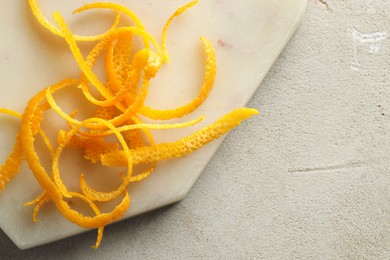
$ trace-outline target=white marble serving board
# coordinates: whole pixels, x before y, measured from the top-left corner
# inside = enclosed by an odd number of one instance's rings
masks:
[[[185,129],[154,132],[157,142],[171,141],[186,135],[213,121],[234,108],[244,106],[257,88],[269,69],[300,23],[306,6],[306,0],[201,0],[199,4],[186,12],[171,25],[167,43],[171,61],[161,71],[151,85],[147,103],[154,107],[166,108],[183,104],[195,96],[202,82],[204,54],[199,36],[203,36],[211,40],[216,49],[218,70],[214,89],[205,103],[195,112],[178,121],[193,119],[201,115],[207,115],[206,119],[197,126]],[[27,1],[10,1],[0,9],[0,83],[0,107],[6,107],[21,112],[29,98],[40,89],[67,77],[77,77],[80,73],[63,40],[48,33],[40,27],[29,12]],[[39,223],[33,223],[31,219],[32,208],[22,205],[40,193],[40,188],[25,163],[22,170],[0,195],[0,227],[20,249],[26,249],[64,238],[85,231],[62,217],[52,205],[46,205],[38,215]],[[160,163],[151,177],[144,181],[128,188],[132,197],[132,204],[125,216],[126,218],[170,204],[184,198],[222,141],[222,138],[183,158]],[[70,27],[80,34],[101,32],[108,27],[114,16],[112,12],[105,10],[70,16],[71,11],[81,5],[91,1],[81,0],[65,1],[41,0],[41,6],[46,16],[50,17],[53,11],[59,10],[69,23]],[[182,0],[163,1],[159,0],[131,1],[117,0],[116,2],[126,5],[136,13],[154,36],[159,37],[164,22],[174,10],[188,1]],[[4,161],[12,147],[19,120],[1,116],[0,160]],[[72,171],[78,163],[65,163],[64,170]],[[95,241],[86,241],[86,248]]]

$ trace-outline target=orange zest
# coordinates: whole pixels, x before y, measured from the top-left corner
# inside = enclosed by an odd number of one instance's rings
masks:
[[[41,10],[39,5],[38,0],[29,0],[30,10],[31,8],[32,13],[35,17],[36,19],[42,26],[53,34],[58,36],[63,37],[63,35],[60,30],[51,23],[43,14]],[[107,32],[99,35],[91,36],[84,36],[74,35],[75,39],[79,41],[93,42],[94,41],[100,40],[105,37],[108,32],[114,30],[118,25],[120,20],[120,16],[117,12],[115,20],[110,29],[107,30]],[[73,13],[77,13],[83,11],[85,10],[77,10]],[[84,9],[87,10],[89,9]]]
[[[180,107],[174,109],[164,110],[159,110],[153,109],[147,106],[143,106],[140,110],[140,114],[155,120],[166,120],[174,118],[178,118],[188,114],[195,110],[205,101],[209,94],[214,84],[216,72],[216,57],[215,52],[210,41],[203,37],[201,37],[201,40],[205,46],[205,48],[207,55],[205,77],[204,83],[202,87],[198,96],[187,104]]]
[[[88,10],[105,9],[116,12],[116,17],[111,27],[101,35],[83,36],[73,34],[65,20],[58,11],[53,14],[54,24],[44,16],[37,0],[29,0],[31,12],[38,22],[51,33],[62,38],[67,44],[80,71],[80,78],[68,78],[42,89],[29,100],[22,114],[5,108],[0,108],[0,114],[10,115],[21,119],[20,128],[12,152],[0,168],[0,191],[19,171],[24,159],[41,188],[39,196],[24,205],[33,207],[32,218],[35,223],[38,219],[38,212],[47,203],[51,202],[64,218],[83,228],[96,228],[98,232],[97,239],[93,248],[98,248],[101,243],[105,226],[122,218],[130,206],[131,200],[128,190],[130,184],[149,178],[160,161],[177,158],[193,152],[225,134],[252,116],[258,114],[257,110],[249,108],[237,108],[212,123],[185,137],[169,143],[158,143],[150,130],[168,130],[194,126],[203,120],[203,116],[184,122],[167,123],[155,122],[143,122],[141,116],[154,120],[167,120],[187,116],[206,101],[214,85],[217,70],[216,55],[212,42],[204,37],[200,37],[206,53],[204,80],[197,96],[190,102],[172,109],[160,110],[144,105],[148,95],[150,82],[169,60],[166,40],[169,28],[172,22],[189,8],[197,4],[198,0],[193,1],[177,9],[168,19],[163,28],[160,45],[147,30],[135,13],[123,5],[105,2],[89,3],[77,9],[73,13],[80,13]],[[116,187],[101,191],[87,181],[89,173],[79,172],[73,186],[68,185],[64,178],[68,173],[60,169],[60,162],[64,155],[64,150],[80,149],[87,163],[99,165],[103,169],[118,171]],[[70,111],[62,104],[71,102],[74,97],[63,90],[78,91],[83,101]],[[47,130],[43,123],[48,121],[46,111],[54,111],[60,123],[53,122]],[[80,41],[96,42],[88,53],[84,54],[79,46]],[[71,202],[73,200],[81,201],[90,214],[77,210]],[[97,74],[94,69],[101,57],[103,61],[104,75]],[[109,202],[116,203],[108,212],[103,212],[101,205]],[[127,26],[119,26],[123,15],[132,24]],[[141,46],[133,46],[132,40],[138,38]],[[37,148],[39,140],[43,145],[44,152]],[[50,161],[50,167],[43,165],[42,161]],[[142,165],[144,169],[136,169],[136,165]],[[51,136],[57,136],[56,141],[50,140]],[[123,167],[127,170],[121,171],[118,167]]]

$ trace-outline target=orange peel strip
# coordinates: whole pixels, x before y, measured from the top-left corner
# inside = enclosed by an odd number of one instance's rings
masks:
[[[139,50],[134,56],[131,64],[129,65],[131,48],[129,49],[127,45],[131,44],[130,42],[125,45],[122,41],[128,40],[128,37],[133,35],[122,34],[117,36],[117,44],[115,45],[113,41],[109,44],[106,53],[104,63],[110,88],[115,93],[125,91],[126,96],[125,101],[127,106],[134,101],[138,88],[138,82],[142,74],[141,70],[146,69],[152,52],[147,49]]]
[[[14,177],[19,171],[24,158],[23,153],[22,147],[20,141],[20,131],[19,131],[12,151],[6,160],[3,165],[0,166],[0,190],[4,189],[6,184],[14,178]],[[33,120],[31,124],[32,130],[34,133],[38,131],[43,138],[45,143],[50,151],[50,143],[44,133],[40,128],[37,120],[41,117],[41,113],[47,108],[44,104],[39,107],[38,111]],[[11,115],[19,118],[23,118],[21,114],[15,111],[4,108],[0,108],[0,113]]]
[[[120,75],[122,82],[127,82],[127,77],[128,79],[130,69],[129,62],[131,58],[132,48],[133,48],[132,43],[132,34],[122,34],[124,35],[119,35],[117,39],[117,43],[114,50],[113,57],[113,61],[115,65],[116,72]]]
[[[13,179],[15,175],[19,172],[23,159],[23,152],[20,139],[20,135],[18,133],[18,135],[12,151],[6,160],[0,168],[0,190],[3,190],[8,182]]]
[[[154,170],[156,166],[156,162],[153,162],[149,169],[148,169],[141,173],[132,177],[132,182],[137,182],[142,180],[148,177]],[[152,134],[148,128],[142,128],[141,130],[145,135],[148,140],[150,145],[155,145],[156,143],[154,138]],[[140,124],[144,123],[137,117],[132,118],[135,124]],[[135,147],[133,148],[137,148],[139,147]],[[138,146],[141,147],[143,146]]]
[[[156,162],[158,161],[180,157],[186,154],[188,154],[200,148],[215,139],[225,134],[233,128],[241,124],[242,121],[250,117],[259,113],[256,109],[246,108],[239,108],[223,116],[211,125],[205,127],[186,137],[170,143],[163,143],[148,147],[141,147],[130,151],[130,155],[132,158],[133,165],[144,163]],[[126,155],[121,151],[119,152],[103,154],[102,153],[101,158],[102,165],[111,166],[123,166],[127,164]]]
[[[118,36],[117,43],[114,49],[114,63],[118,66],[122,66],[128,64],[130,60],[133,46],[132,45],[132,41],[133,35],[130,33],[126,34],[123,34]]]
[[[5,108],[0,108],[0,113],[5,114],[7,114],[15,117],[22,118],[22,114],[19,113],[13,110],[12,110]]]
[[[199,2],[199,0],[195,0],[179,8],[170,16],[165,25],[163,29],[161,44],[162,48],[162,55],[164,62],[168,62],[169,61],[169,57],[167,53],[166,42],[166,40],[168,29],[174,18],[178,17],[179,16],[185,11],[191,7],[195,5]]]
[[[138,27],[145,30],[144,26],[136,14],[126,7],[122,5],[116,3],[104,2],[94,2],[96,3],[92,3],[84,5],[73,12],[74,14],[77,13],[87,10],[94,9],[110,9],[115,11],[119,13],[122,13],[132,20],[135,24]],[[149,42],[145,40],[144,39],[144,43],[147,48],[149,47]]]
[[[63,33],[48,20],[47,19],[43,14],[39,6],[38,0],[29,0],[29,2],[30,8],[37,21],[45,28],[55,35],[62,37],[64,37]],[[88,41],[86,42],[96,41],[106,37],[107,33],[115,29],[118,25],[120,21],[120,15],[118,12],[114,21],[111,27],[104,33],[98,35],[92,36],[86,36],[74,35],[75,40],[80,41]]]
[[[107,76],[109,84],[109,88],[114,92],[112,93],[118,93],[118,91],[122,91],[126,89],[123,86],[122,81],[116,70],[114,60],[114,54],[115,42],[111,41],[106,51],[105,59],[104,63]]]
[[[121,74],[118,70],[116,65],[114,61],[114,50],[115,44],[113,40],[109,45],[106,52],[104,64],[108,80],[108,85],[110,90],[114,93],[116,93],[116,96],[121,95],[122,98],[114,103],[111,104],[112,107],[116,103],[125,100],[126,104],[129,104],[129,95],[131,95],[128,88],[137,90],[137,84],[139,77],[135,78],[130,76],[131,81],[124,81],[125,75],[126,72],[130,75],[136,73],[133,69],[130,71],[125,71],[125,67],[130,67],[123,64],[122,65],[123,68]],[[99,105],[106,101],[93,101],[94,104]],[[137,76],[140,75],[140,71],[137,71]],[[138,57],[140,56],[135,56]]]
[[[35,204],[36,204],[33,211],[32,218],[33,222],[37,222],[37,216],[41,207],[45,204],[50,201],[50,199],[46,191],[45,191],[41,194],[38,197],[32,201],[25,203],[24,206],[29,206]],[[73,192],[70,193],[71,197],[73,197],[78,198],[82,200],[87,203],[94,212],[97,215],[102,214],[101,213],[98,207],[90,200],[85,196],[79,193]],[[100,226],[102,227],[98,227],[98,232],[97,241],[93,248],[96,249],[100,246],[103,236],[104,226]]]
[[[128,131],[124,131],[123,134],[125,139],[128,144],[129,148],[134,148],[144,146],[146,145],[144,138],[143,138],[141,130],[132,130]]]
[[[204,45],[207,55],[205,74],[204,78],[205,78],[203,85],[197,97],[187,104],[180,107],[174,109],[162,110],[157,110],[153,109],[148,106],[144,106],[140,109],[139,113],[142,115],[155,120],[164,120],[181,117],[187,114],[192,112],[200,106],[208,96],[214,84],[216,72],[216,58],[215,51],[210,41],[203,37],[200,38]]]
[[[149,141],[151,145],[155,145],[156,143],[154,138],[153,135],[149,129],[145,128],[144,128],[142,129],[141,129],[144,133]],[[139,124],[143,123],[140,119],[140,118],[135,116],[131,119],[137,124]]]
[[[139,129],[145,129],[162,130],[173,129],[189,127],[194,125],[202,121],[202,120],[206,117],[202,116],[192,120],[183,123],[167,124],[156,124],[142,123],[136,124],[126,125],[119,127],[116,128],[116,131],[121,132]],[[78,132],[80,135],[94,137],[99,137],[108,136],[113,134],[115,133],[111,130],[106,130],[108,131],[100,132],[84,132],[80,131]]]
[[[13,179],[13,178],[19,171],[21,164],[23,160],[23,155],[19,138],[19,135],[18,135],[12,151],[6,160],[3,165],[0,166],[0,190],[3,190],[8,182]],[[21,114],[15,111],[8,109],[4,108],[0,108],[0,113],[9,115],[20,118],[23,116]]]
[[[41,207],[49,201],[50,201],[50,199],[46,193],[45,196],[44,196],[38,201],[37,202],[33,210],[32,218],[33,222],[37,222],[38,221],[37,216]]]
[[[46,192],[47,191],[43,191],[39,196],[32,200],[23,204],[25,206],[30,206],[35,204],[39,202],[43,197],[47,195]]]
[[[38,130],[38,131],[43,140],[43,141],[47,148],[52,158],[54,155],[54,149],[52,144],[51,144],[49,139],[45,133],[40,127]]]
[[[136,14],[126,7],[122,5],[116,3],[104,2],[96,2],[92,3],[86,4],[82,6],[74,11],[73,10],[73,14],[79,13],[87,10],[94,9],[110,9],[114,11],[123,13],[124,14],[134,22],[136,26],[140,28],[145,29],[144,25],[143,25]]]
[[[72,192],[69,194],[73,197],[78,198],[87,203],[92,210],[93,210],[96,215],[100,215],[101,213],[101,212],[97,206],[90,200],[85,196],[82,194],[76,192]],[[94,246],[92,246],[92,248],[97,249],[100,245],[103,237],[104,227],[105,226],[102,226],[98,227],[98,233],[97,240]]]

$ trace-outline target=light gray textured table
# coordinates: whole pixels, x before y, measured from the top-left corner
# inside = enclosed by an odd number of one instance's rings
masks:
[[[177,204],[107,227],[102,247],[96,251],[87,247],[95,240],[95,231],[37,248],[21,251],[0,230],[0,259],[242,259],[299,259],[303,258],[324,259],[355,258],[384,259],[390,257],[390,59],[390,44],[387,33],[390,29],[390,1],[381,0],[310,0],[304,22],[275,64],[248,105],[262,111],[262,116],[247,122],[229,135],[185,200]]]

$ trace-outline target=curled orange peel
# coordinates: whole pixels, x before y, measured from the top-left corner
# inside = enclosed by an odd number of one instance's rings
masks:
[[[22,118],[22,114],[19,113],[13,110],[12,110],[5,108],[0,108],[0,113],[3,114],[7,114],[15,117]]]
[[[39,201],[37,201],[35,206],[33,210],[32,218],[33,222],[37,222],[38,221],[37,216],[39,211],[43,205],[47,203],[50,199],[49,198],[46,193],[46,195],[42,197]]]
[[[116,3],[104,2],[94,2],[96,3],[92,3],[84,5],[73,12],[75,14],[84,11],[92,9],[110,9],[118,13],[122,13],[135,23],[136,26],[140,28],[145,30],[144,26],[136,14],[126,7],[122,5]],[[149,47],[149,43],[145,38],[144,41],[145,47]]]
[[[38,0],[29,0],[29,2],[30,8],[37,21],[45,28],[51,32],[53,34],[62,37],[64,36],[59,29],[52,24],[43,14],[41,10],[39,5]],[[79,41],[91,42],[99,40],[105,37],[108,32],[116,28],[117,28],[118,25],[120,21],[120,15],[118,12],[114,21],[111,27],[104,33],[98,35],[92,36],[86,36],[74,35],[75,39]]]
[[[188,136],[171,143],[165,143],[157,144],[153,146],[137,148],[129,151],[133,159],[133,164],[136,165],[143,163],[147,163],[176,158],[192,152],[200,148],[215,139],[225,134],[233,128],[241,124],[242,121],[258,113],[257,109],[245,108],[239,108],[241,109],[236,109],[222,117],[212,124],[203,128]],[[126,165],[126,155],[121,151],[118,152],[103,154],[101,156],[102,165],[111,166],[122,166]]]
[[[141,123],[137,124],[125,125],[118,127],[117,126],[115,130],[119,132],[123,132],[128,131],[141,129],[160,130],[176,129],[181,128],[189,127],[194,125],[202,121],[202,120],[206,117],[202,116],[192,120],[183,123],[165,124],[161,124]],[[106,130],[108,131],[100,132],[86,132],[78,131],[79,134],[84,136],[97,137],[109,136],[114,134],[115,133],[111,130]]]
[[[23,153],[21,145],[20,136],[21,135],[18,135],[12,151],[5,162],[0,167],[0,190],[3,190],[8,182],[12,180],[15,175],[19,172],[21,165],[23,161]]]
[[[115,69],[117,74],[120,75],[122,82],[127,82],[131,70],[131,66],[129,63],[130,59],[131,61],[131,56],[133,48],[132,40],[134,36],[130,33],[125,33],[121,35],[118,35],[117,39],[117,43],[113,51],[113,62],[115,65]]]
[[[89,207],[93,210],[96,215],[100,215],[102,214],[100,210],[96,204],[85,196],[85,195],[75,192],[70,192],[70,195],[72,198],[76,198],[80,199],[89,205]],[[100,246],[103,236],[104,228],[103,224],[102,226],[98,227],[98,233],[96,242],[94,246],[91,247],[95,249],[96,249]]]
[[[197,97],[187,104],[177,108],[173,109],[163,110],[159,110],[153,109],[148,106],[143,106],[140,110],[140,114],[149,118],[156,120],[166,120],[174,118],[178,118],[188,114],[192,112],[200,106],[208,96],[214,84],[216,72],[216,57],[215,52],[210,41],[203,37],[201,37],[201,41],[202,41],[205,47],[207,55],[206,63],[205,78],[203,85]]]
[[[200,1],[198,0],[196,0],[191,2],[177,9],[168,19],[164,26],[161,38],[162,52],[162,57],[164,58],[164,62],[169,62],[169,58],[166,45],[166,41],[168,30],[171,24],[174,19],[175,18],[179,16],[188,9],[195,5]]]
[[[3,165],[0,166],[0,190],[4,189],[6,184],[16,175],[20,168],[20,166],[23,160],[23,154],[21,148],[21,142],[20,144],[19,136],[17,136],[16,140],[17,140],[14,146],[12,151]],[[21,114],[15,111],[8,109],[4,108],[0,108],[0,113],[9,115],[20,118],[23,116]]]
[[[32,200],[23,204],[25,206],[29,206],[33,205],[37,203],[41,200],[46,196],[47,196],[47,195],[46,191],[43,191],[39,196]]]

